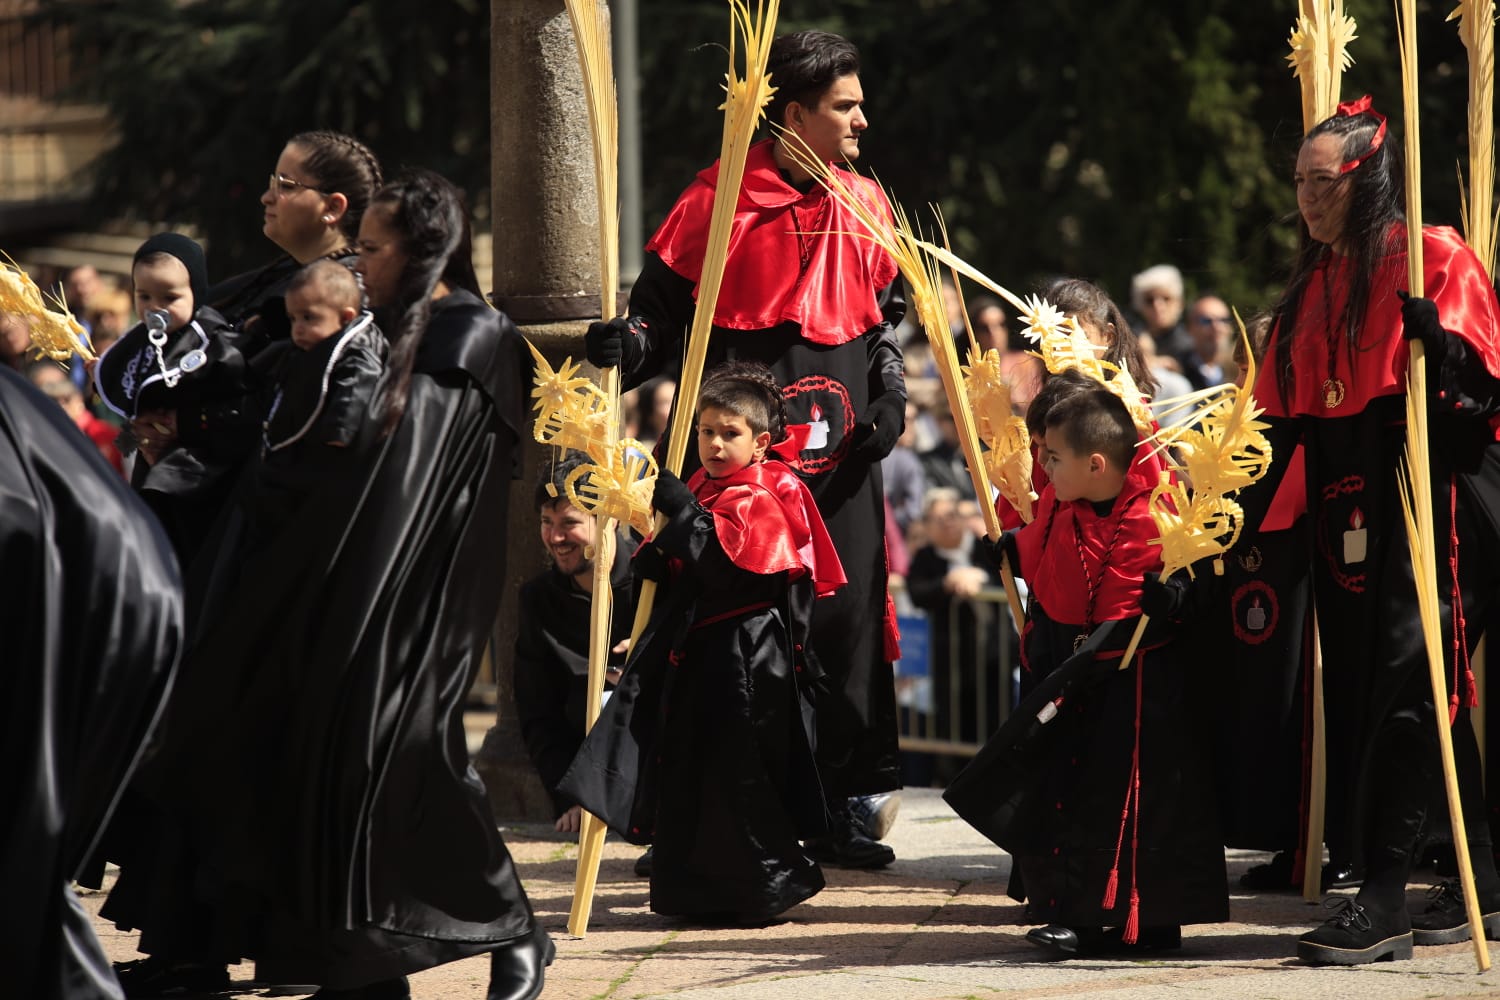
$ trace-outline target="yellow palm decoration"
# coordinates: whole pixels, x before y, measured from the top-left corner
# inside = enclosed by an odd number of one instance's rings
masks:
[[[27,322],[31,333],[32,347],[40,354],[62,363],[76,355],[88,360],[95,360],[95,355],[81,325],[70,313],[61,295],[52,294],[50,306],[47,297],[24,270],[6,255],[0,262],[0,314],[14,315]]]

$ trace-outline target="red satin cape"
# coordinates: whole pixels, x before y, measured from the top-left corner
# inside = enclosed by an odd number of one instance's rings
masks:
[[[789,467],[779,460],[767,459],[725,477],[709,478],[701,468],[690,477],[688,485],[700,502],[713,515],[716,534],[728,558],[739,568],[758,575],[789,571],[793,580],[811,573],[817,596],[829,595],[847,582],[839,558],[810,492]]]
[[[1162,570],[1161,548],[1149,541],[1159,535],[1147,506],[1152,487],[1145,484],[1143,475],[1130,475],[1109,514],[1100,517],[1089,502],[1080,500],[1059,503],[1051,483],[1042,491],[1035,519],[1019,531],[1016,539],[1020,560],[1029,586],[1053,621],[1082,626],[1088,621],[1089,578],[1098,586],[1091,624],[1140,615],[1139,600],[1144,573]],[[1105,559],[1118,526],[1120,534]],[[1076,541],[1082,537],[1082,551]]]
[[[729,242],[726,267],[714,317],[715,326],[738,330],[759,330],[790,322],[799,324],[804,339],[817,344],[838,345],[858,337],[884,320],[875,295],[894,280],[899,271],[893,259],[870,239],[860,221],[817,184],[804,195],[785,180],[773,157],[774,140],[766,139],[750,148]],[[717,160],[685,190],[646,247],[678,274],[696,283],[700,280],[719,169]],[[877,183],[848,172],[844,175],[857,194],[887,220],[892,212]],[[798,266],[805,248],[809,256],[804,274]]]
[[[1267,416],[1341,417],[1360,413],[1374,398],[1404,393],[1410,349],[1402,336],[1401,301],[1395,291],[1407,288],[1407,254],[1404,243],[1400,251],[1385,258],[1378,270],[1360,334],[1360,346],[1351,362],[1344,335],[1330,332],[1343,310],[1347,294],[1347,259],[1332,254],[1312,273],[1299,307],[1292,346],[1293,382],[1286,404],[1282,403],[1274,363],[1264,364],[1256,380],[1255,397]],[[1463,339],[1493,377],[1500,378],[1500,302],[1482,265],[1457,232],[1448,226],[1423,228],[1424,294],[1435,302],[1442,327]],[[1334,407],[1327,405],[1322,384],[1329,378],[1330,340],[1337,340],[1332,376],[1343,383],[1344,394]],[[1264,356],[1274,362],[1277,340],[1285,332],[1277,325]]]

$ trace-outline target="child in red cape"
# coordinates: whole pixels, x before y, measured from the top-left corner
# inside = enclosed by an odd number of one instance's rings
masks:
[[[821,674],[806,644],[814,601],[845,583],[842,568],[809,490],[774,451],[786,432],[781,390],[767,367],[742,361],[714,368],[702,386],[695,431],[702,468],[685,483],[664,470],[658,478],[652,504],[668,522],[635,556],[635,575],[664,583],[663,606],[561,786],[633,843],[652,843],[651,910],[713,924],[762,925],[824,887],[821,869],[805,856],[799,841],[826,834],[826,814],[812,748],[811,686]]]

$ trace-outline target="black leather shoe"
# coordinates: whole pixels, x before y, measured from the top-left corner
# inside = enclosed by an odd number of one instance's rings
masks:
[[[1414,943],[1418,945],[1450,944],[1470,940],[1472,935],[1459,880],[1447,880],[1436,885],[1429,892],[1429,905],[1419,913],[1412,914],[1410,919]],[[1480,893],[1481,921],[1487,939],[1500,938],[1500,899]]]
[[[541,995],[544,983],[545,970],[554,960],[556,952],[555,946],[547,932],[538,923],[532,934],[503,945],[492,952],[490,982],[486,1000],[534,1000]]]
[[[1341,897],[1325,901],[1325,906],[1334,907],[1334,915],[1318,928],[1299,938],[1297,953],[1299,959],[1310,964],[1356,965],[1385,960],[1407,960],[1413,956],[1413,937],[1409,919],[1404,908],[1394,913],[1385,913],[1364,907],[1356,900]]]
[[[1027,941],[1057,959],[1065,959],[1093,953],[1099,949],[1102,943],[1102,931],[1096,927],[1074,928],[1058,925],[1048,925],[1030,930],[1024,937]]]
[[[379,981],[359,987],[346,989],[335,989],[328,987],[323,987],[313,994],[310,1000],[410,1000],[409,981],[404,977]]]
[[[884,867],[894,862],[895,854],[890,847],[866,836],[855,822],[846,802],[830,809],[830,835],[805,842],[805,854],[814,861],[850,869],[871,869]]]
[[[149,998],[207,996],[217,996],[230,992],[230,981],[226,965],[188,962],[176,962],[157,956],[149,956],[143,959],[114,964],[114,971],[128,1000],[145,1000]]]
[[[635,862],[633,868],[634,873],[637,877],[646,878],[650,878],[653,871],[653,864],[654,856],[652,847],[648,846],[645,851]]]

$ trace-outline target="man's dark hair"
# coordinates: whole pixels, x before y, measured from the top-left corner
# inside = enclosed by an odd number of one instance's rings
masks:
[[[588,455],[581,451],[569,450],[558,460],[548,462],[543,468],[534,491],[534,507],[538,512],[553,507],[562,502],[569,502],[564,486],[566,479],[579,467],[587,464],[591,461]],[[587,480],[585,475],[577,486]]]
[[[793,102],[814,108],[837,79],[861,72],[858,49],[842,36],[825,31],[807,30],[777,37],[772,43],[767,64],[771,84],[776,88],[767,105],[766,118],[774,126],[783,126],[786,107]]]
[[[1123,402],[1110,391],[1101,386],[1074,394],[1057,402],[1046,415],[1046,429],[1060,428],[1069,448],[1079,455],[1101,454],[1113,466],[1122,472],[1128,470],[1137,448],[1138,435],[1131,417]]]

